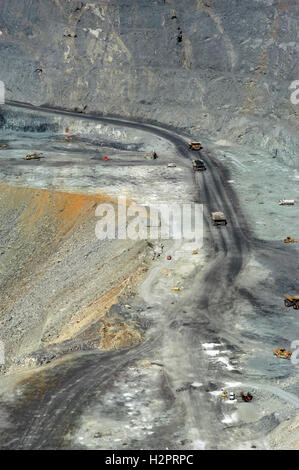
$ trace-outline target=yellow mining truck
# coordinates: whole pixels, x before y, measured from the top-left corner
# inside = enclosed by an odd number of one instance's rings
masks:
[[[202,149],[202,146],[200,142],[189,142],[189,149],[192,150],[198,151]]]
[[[295,309],[299,310],[299,296],[295,296],[295,297],[287,295],[284,295],[285,298],[284,303],[286,307],[293,307]]]
[[[213,225],[217,226],[220,225],[227,225],[227,221],[225,216],[223,212],[217,211],[211,213],[211,217],[213,222]]]
[[[193,172],[198,171],[205,171],[206,169],[204,162],[202,159],[193,159],[192,162],[192,166]]]
[[[25,157],[26,160],[31,160],[35,159],[40,160],[38,159],[42,158],[42,153],[35,152],[31,154],[27,154]]]

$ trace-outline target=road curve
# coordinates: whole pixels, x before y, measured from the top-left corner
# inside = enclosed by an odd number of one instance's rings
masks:
[[[179,345],[183,356],[181,365],[193,375],[193,380],[202,380],[208,388],[209,364],[199,345],[206,341],[207,335],[220,336],[225,340],[238,346],[230,327],[224,321],[226,315],[234,315],[235,289],[236,279],[246,264],[251,248],[247,227],[236,200],[227,185],[220,165],[215,158],[203,151],[201,155],[205,160],[208,171],[194,174],[194,183],[200,187],[199,201],[204,204],[205,231],[209,244],[211,263],[206,267],[200,287],[196,291],[188,324],[184,324],[181,312],[183,305],[179,303],[171,309],[164,308],[159,325],[160,333],[147,337],[143,343],[131,349],[107,353],[101,352],[79,353],[75,362],[53,365],[47,372],[49,387],[42,397],[32,394],[25,405],[13,410],[12,417],[14,424],[0,447],[6,449],[33,449],[60,448],[63,444],[64,437],[75,424],[96,390],[105,393],[110,382],[123,369],[156,348],[164,350],[167,373],[167,351],[171,341],[171,346]],[[189,159],[195,154],[188,150],[186,139],[174,131],[157,125],[129,121],[124,119],[86,114],[44,106],[40,107],[13,101],[6,101],[6,105],[54,114],[65,115],[145,131],[166,139],[176,146],[178,152],[183,159]],[[204,428],[209,448],[217,448],[217,442],[221,433],[221,424],[213,421],[212,416],[219,411],[213,401],[208,401],[204,392],[196,393],[191,390],[187,390],[180,395],[186,409],[186,420],[190,426],[197,427],[200,433]],[[226,215],[228,222],[227,227],[214,227],[209,219],[212,210],[222,210]],[[180,371],[172,372],[170,383],[176,383],[180,377]],[[158,270],[150,272],[151,279],[158,275]],[[179,326],[174,329],[168,328],[175,322]],[[55,377],[55,385],[51,387],[51,383]]]

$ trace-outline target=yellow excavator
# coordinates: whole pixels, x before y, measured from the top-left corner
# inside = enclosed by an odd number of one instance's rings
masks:
[[[273,352],[278,358],[289,359],[290,359],[292,354],[290,350],[286,350],[285,348],[275,348]]]
[[[295,243],[299,241],[293,238],[288,236],[289,237],[287,237],[283,240],[285,244],[286,243]]]

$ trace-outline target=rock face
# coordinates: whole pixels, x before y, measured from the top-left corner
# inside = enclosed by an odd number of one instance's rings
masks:
[[[93,323],[93,340],[99,338],[98,330],[102,324],[95,328],[94,323],[114,304],[116,308],[123,294],[128,299],[146,272],[146,254],[148,250],[146,241],[118,240],[99,241],[95,236],[95,206],[104,202],[111,203],[111,199],[100,196],[76,194],[17,187],[0,184],[1,201],[0,218],[2,227],[0,257],[2,271],[0,288],[1,302],[1,315],[0,320],[1,338],[5,339],[6,366],[0,366],[0,370],[8,370],[12,364],[41,364],[53,360],[51,345],[62,344],[62,352],[69,339],[77,338],[71,346],[80,350],[83,344],[88,344],[89,338],[77,339],[83,331]],[[136,344],[141,335],[126,323],[119,324],[117,334],[113,335],[113,324],[111,320],[105,333],[105,348],[118,347],[123,344]],[[123,262],[123,267],[119,261],[121,255]],[[61,348],[57,347],[57,352],[61,352]]]
[[[195,136],[203,135],[238,143],[264,147],[270,151],[295,157],[298,105],[291,103],[289,86],[298,76],[298,67],[296,63],[298,14],[298,2],[294,0],[158,0],[95,0],[91,3],[72,0],[3,0],[1,4],[0,33],[1,66],[0,79],[6,84],[6,98],[38,104],[47,104],[85,111],[119,115],[143,119],[149,119],[187,129]]]

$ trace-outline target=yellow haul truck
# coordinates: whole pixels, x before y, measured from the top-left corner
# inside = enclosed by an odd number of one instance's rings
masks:
[[[213,225],[217,226],[220,225],[227,225],[227,221],[225,216],[223,212],[217,211],[216,212],[212,212],[211,215],[213,223]]]
[[[198,151],[202,149],[202,146],[200,142],[189,142],[189,149],[192,150]]]
[[[294,296],[284,295],[285,298],[284,303],[286,307],[293,307],[295,309],[299,310],[299,296],[293,297]]]

